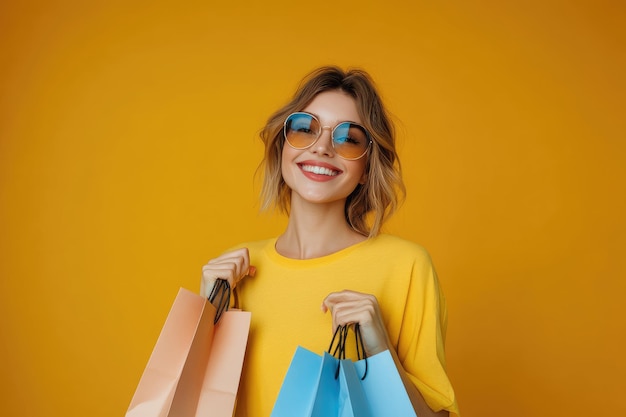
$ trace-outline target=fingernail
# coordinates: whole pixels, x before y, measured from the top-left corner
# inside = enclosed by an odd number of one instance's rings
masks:
[[[248,270],[247,276],[254,277],[256,273],[256,267],[252,266],[250,266]]]

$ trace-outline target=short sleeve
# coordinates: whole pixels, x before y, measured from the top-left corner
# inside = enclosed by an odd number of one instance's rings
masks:
[[[412,271],[397,348],[398,357],[409,377],[418,389],[431,409],[435,411],[448,410],[451,415],[459,416],[459,411],[454,392],[446,371],[445,348],[445,339],[447,323],[447,311],[445,299],[440,287],[436,273],[429,256],[424,251],[423,255],[417,256]]]

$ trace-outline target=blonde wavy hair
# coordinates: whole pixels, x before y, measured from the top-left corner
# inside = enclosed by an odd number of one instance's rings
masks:
[[[405,194],[405,188],[402,180],[400,164],[395,145],[395,129],[371,78],[365,71],[358,69],[343,70],[335,66],[327,66],[316,69],[304,78],[290,102],[271,115],[259,136],[265,145],[265,154],[260,166],[264,173],[261,194],[261,209],[277,208],[288,215],[290,209],[291,191],[283,179],[281,171],[281,157],[285,139],[283,131],[283,124],[287,116],[294,112],[303,110],[318,94],[327,91],[339,90],[350,95],[355,101],[362,124],[371,134],[373,144],[368,153],[365,171],[368,179],[365,184],[359,184],[347,199],[345,207],[345,219],[355,231],[372,238],[379,233],[384,222],[394,213]]]

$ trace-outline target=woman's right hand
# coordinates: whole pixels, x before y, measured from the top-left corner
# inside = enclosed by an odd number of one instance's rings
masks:
[[[202,278],[200,292],[203,297],[208,297],[217,279],[219,278],[227,280],[233,290],[239,281],[246,276],[255,276],[256,268],[250,265],[249,253],[247,248],[242,248],[229,252],[225,253],[218,257],[210,260],[202,269]]]

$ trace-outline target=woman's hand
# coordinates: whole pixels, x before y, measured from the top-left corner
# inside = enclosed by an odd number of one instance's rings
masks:
[[[239,281],[246,276],[255,276],[256,268],[250,265],[249,253],[247,248],[242,248],[229,252],[225,253],[220,256],[209,261],[202,269],[202,276],[200,294],[205,297],[208,297],[217,279],[219,278],[227,280],[233,290]]]
[[[388,339],[388,335],[384,325],[377,300],[373,295],[344,290],[344,291],[331,293],[323,300],[322,311],[331,311],[333,318],[333,329],[340,325],[359,323],[362,339],[368,356],[372,356],[385,350],[389,350],[417,415],[422,416],[449,416],[448,412],[444,410],[435,413],[426,403],[422,395],[408,377],[394,349],[390,349],[391,345]]]
[[[387,332],[382,320],[382,318],[376,296],[347,290],[339,292],[334,292],[328,295],[324,300],[322,306],[322,311],[326,312],[330,309],[333,320],[333,330],[340,326],[347,324],[359,323],[361,335],[367,355],[372,356],[385,350],[389,349],[389,344]]]

